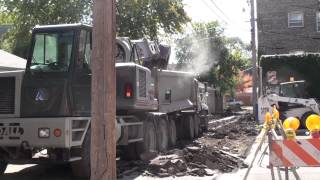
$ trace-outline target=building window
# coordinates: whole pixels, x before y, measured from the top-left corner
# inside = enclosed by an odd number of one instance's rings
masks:
[[[317,12],[316,15],[316,24],[317,32],[320,32],[320,12]]]
[[[304,25],[304,16],[303,12],[295,11],[296,12],[292,12],[288,13],[288,26],[289,28],[294,27],[303,27]]]

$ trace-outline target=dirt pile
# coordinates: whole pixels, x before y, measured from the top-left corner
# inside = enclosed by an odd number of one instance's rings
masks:
[[[207,133],[202,137],[197,140],[203,144],[214,149],[222,150],[243,158],[245,158],[255,138],[259,133],[259,129],[255,120],[254,122],[253,116],[249,114],[246,114],[241,116],[236,122],[217,128],[212,126]]]
[[[184,176],[188,175],[195,176],[214,176],[220,173],[232,172],[237,169],[247,167],[247,165],[243,162],[258,132],[255,122],[250,114],[244,114],[246,115],[236,116],[234,120],[230,120],[231,123],[227,123],[223,126],[219,125],[210,127],[209,131],[200,138],[192,142],[188,141],[180,141],[175,149],[170,150],[155,158],[149,162],[136,161],[132,162],[124,162],[127,164],[119,164],[120,168],[119,175],[126,175],[134,171],[147,176],[165,177],[172,176]]]

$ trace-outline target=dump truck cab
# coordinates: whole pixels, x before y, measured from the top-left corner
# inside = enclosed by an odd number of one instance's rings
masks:
[[[33,29],[31,46],[26,69],[22,84],[21,105],[21,117],[63,117],[90,116],[90,109],[91,101],[90,97],[91,77],[90,61],[92,48],[91,27],[84,25],[73,25],[38,26]]]

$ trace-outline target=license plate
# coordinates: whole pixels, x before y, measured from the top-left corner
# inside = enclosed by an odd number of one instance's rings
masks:
[[[16,140],[20,139],[20,137],[24,134],[24,130],[20,125],[20,123],[12,123],[6,124],[0,123],[0,139],[2,139],[7,138],[12,140]]]

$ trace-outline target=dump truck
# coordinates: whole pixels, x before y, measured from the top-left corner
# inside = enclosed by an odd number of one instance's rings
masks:
[[[285,55],[274,55],[262,56],[260,60],[260,70],[259,74],[260,78],[260,96],[258,100],[258,110],[259,120],[263,122],[265,113],[268,112],[272,113],[272,107],[275,106],[279,109],[280,115],[280,119],[284,120],[289,117],[297,117],[300,121],[300,133],[305,133],[306,125],[305,123],[308,116],[312,114],[320,114],[318,101],[320,97],[320,87],[319,83],[320,71],[318,70],[320,67],[320,54],[312,53],[307,53],[307,54]]]
[[[33,29],[29,55],[27,59],[26,69],[22,71],[0,72],[0,174],[4,173],[8,163],[16,164],[45,163],[70,163],[75,176],[90,177],[91,91],[91,66],[92,36],[92,27],[81,24],[72,24],[70,25],[57,25],[37,26]],[[116,109],[117,149],[124,151],[125,158],[138,158],[145,153],[164,151],[170,146],[174,146],[179,138],[194,138],[203,130],[207,129],[208,123],[207,119],[208,109],[206,105],[206,93],[203,89],[201,84],[192,73],[186,72],[165,70],[170,56],[170,47],[146,39],[132,40],[125,38],[117,38],[116,49]]]

